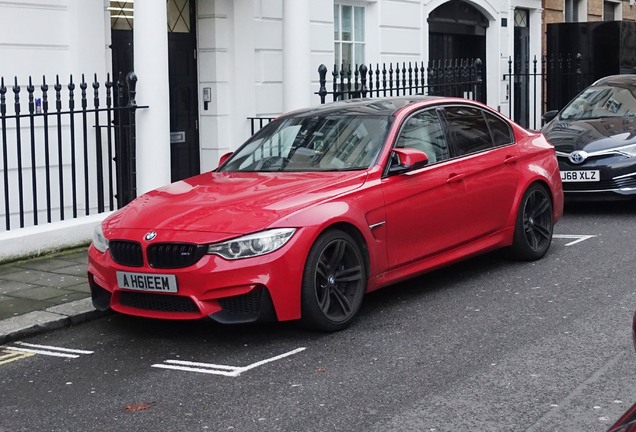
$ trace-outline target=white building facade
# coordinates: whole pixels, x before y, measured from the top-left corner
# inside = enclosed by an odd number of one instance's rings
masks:
[[[367,64],[422,62],[444,58],[483,57],[486,103],[507,115],[511,108],[511,89],[507,75],[510,57],[541,58],[541,0],[244,0],[27,0],[19,2],[0,1],[0,16],[4,17],[0,32],[0,75],[9,83],[16,77],[23,86],[30,75],[39,86],[44,75],[49,83],[57,76],[107,76],[119,65],[132,65],[138,77],[137,104],[148,107],[137,113],[136,156],[137,193],[141,193],[187,175],[214,169],[221,155],[233,150],[250,136],[251,117],[274,117],[289,110],[318,104],[318,65],[325,64],[331,73],[334,62],[363,62]],[[90,240],[93,226],[108,213],[96,213],[91,202],[91,215],[3,231],[0,226],[0,261],[35,254]],[[526,115],[530,125],[542,114],[530,105]],[[15,174],[15,150],[7,152],[9,172]],[[175,174],[175,160],[179,158],[185,169]],[[178,77],[189,80],[189,94],[185,88]],[[190,119],[177,119],[177,114],[187,111]],[[541,94],[540,82],[529,94]],[[190,101],[189,109],[177,104],[186,99]],[[174,150],[188,140],[188,147],[183,151]],[[0,218],[5,218],[4,206],[0,206]],[[9,88],[7,104],[13,99]]]

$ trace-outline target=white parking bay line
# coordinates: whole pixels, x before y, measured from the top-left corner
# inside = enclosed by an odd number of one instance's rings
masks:
[[[151,367],[175,370],[219,375],[233,377],[239,376],[241,372],[241,367],[234,367],[219,365],[198,363],[199,367],[189,367],[184,365],[162,364],[153,364]],[[173,360],[166,360],[165,363],[176,363],[179,361]],[[185,364],[189,362],[181,362],[178,364]],[[227,370],[218,370],[222,368]]]
[[[82,354],[92,354],[93,351],[80,350],[44,345],[39,345],[21,342],[16,342],[15,344],[21,347],[12,346],[7,348],[14,351],[45,355],[58,357],[71,358],[78,358]],[[26,347],[28,348],[21,348]]]
[[[57,351],[73,353],[78,354],[92,354],[93,352],[94,351],[81,350],[64,348],[45,345],[39,345],[22,342],[16,342],[17,345],[25,346],[30,347],[36,348],[49,349]]]
[[[565,244],[565,246],[570,246],[589,239],[592,238],[597,237],[597,235],[575,235],[559,234],[555,234],[554,233],[553,238],[565,239],[574,239],[576,240]]]
[[[153,364],[152,367],[192,372],[212,374],[233,377],[237,377],[242,373],[268,363],[276,361],[303,351],[307,348],[301,347],[296,349],[271,358],[259,361],[243,367],[194,362],[177,360],[166,360],[161,364]]]

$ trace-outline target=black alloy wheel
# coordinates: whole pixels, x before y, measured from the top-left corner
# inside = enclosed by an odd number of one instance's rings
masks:
[[[514,257],[521,260],[537,260],[543,257],[547,252],[550,246],[552,240],[554,224],[553,219],[553,213],[551,197],[547,190],[543,186],[536,184],[532,184],[524,194],[518,212],[513,243],[511,247],[511,251]]]
[[[356,316],[360,308],[367,286],[366,264],[360,248],[354,239],[348,234],[339,230],[330,230],[320,236],[310,250],[304,271],[302,289],[302,324],[309,328],[326,331],[337,331],[346,328]]]

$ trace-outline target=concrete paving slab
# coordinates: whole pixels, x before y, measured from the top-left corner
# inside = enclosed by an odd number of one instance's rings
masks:
[[[69,286],[73,286],[82,283],[86,283],[87,279],[87,276],[82,277],[67,275],[52,273],[47,273],[47,275],[40,279],[36,281],[32,281],[31,283],[47,287],[60,288],[65,288]]]
[[[85,299],[87,298],[87,293],[83,292],[73,291],[58,297],[51,298],[46,300],[52,306],[50,307],[60,305],[78,300]]]
[[[7,297],[0,302],[0,320],[9,319],[31,312],[44,309],[51,306],[51,303],[31,299],[6,296]]]
[[[39,259],[20,263],[15,267],[30,270],[49,271],[70,266],[78,264],[71,260],[57,258],[53,258],[49,260]]]
[[[4,280],[0,277],[0,294],[6,295],[10,295],[15,292],[19,292],[23,290],[27,290],[38,286],[33,284],[19,281],[12,281]]]
[[[0,264],[0,344],[41,333],[102,316],[105,313],[95,310],[90,299],[90,289],[86,278],[87,258],[87,247],[75,250],[59,252],[47,256]]]

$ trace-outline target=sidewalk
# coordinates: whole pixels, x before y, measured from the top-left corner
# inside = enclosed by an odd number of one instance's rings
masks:
[[[87,247],[22,261],[0,265],[0,345],[13,340],[30,336],[45,331],[60,328],[96,317],[102,314],[93,308],[90,298],[90,291],[86,277],[87,261]]]

